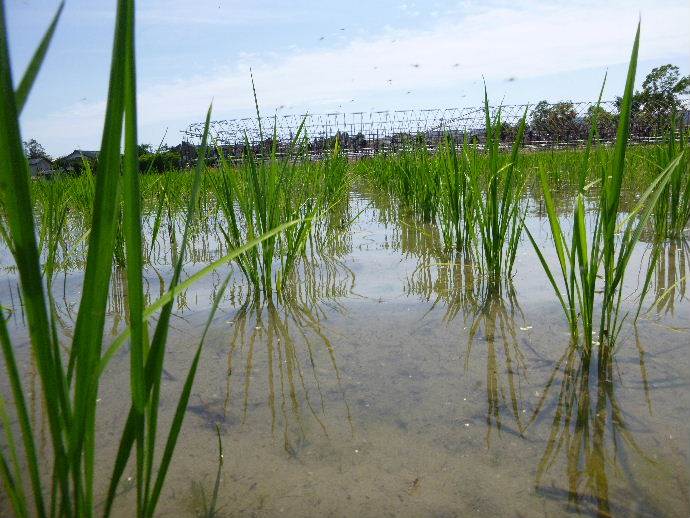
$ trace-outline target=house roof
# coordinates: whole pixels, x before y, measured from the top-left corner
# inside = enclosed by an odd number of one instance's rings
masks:
[[[79,159],[83,158],[94,159],[98,157],[99,153],[98,151],[94,151],[82,150],[76,149],[71,153],[60,160],[70,160]]]
[[[38,157],[36,158],[32,158],[28,159],[29,165],[36,165],[42,162],[48,162],[46,163],[51,164],[50,160],[44,157]]]

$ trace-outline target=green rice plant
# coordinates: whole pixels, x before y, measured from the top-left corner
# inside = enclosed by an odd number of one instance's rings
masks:
[[[293,267],[300,250],[304,245],[316,207],[314,200],[308,199],[297,205],[291,197],[292,185],[296,175],[296,162],[289,160],[278,160],[275,145],[268,160],[259,160],[247,144],[246,151],[246,160],[236,169],[229,164],[225,158],[221,158],[220,171],[213,186],[224,220],[218,227],[230,248],[236,248],[239,244],[274,229],[286,221],[300,217],[301,222],[296,229],[281,236],[274,236],[262,243],[259,247],[248,250],[237,258],[239,268],[254,288],[255,292],[270,298],[279,280],[274,275],[275,260],[280,259],[283,276]]]
[[[68,216],[69,197],[68,192],[61,186],[51,182],[46,182],[41,185],[42,194],[38,197],[42,205],[39,209],[37,206],[39,238],[38,246],[45,258],[43,268],[49,284],[58,262],[58,253]]]
[[[316,214],[329,211],[345,195],[349,181],[346,158],[342,156],[338,138],[335,142],[334,149],[318,163],[301,159],[305,150],[306,139],[303,121],[292,140],[284,157],[278,155],[277,121],[273,130],[272,146],[265,157],[259,157],[246,140],[244,160],[236,167],[227,160],[219,147],[220,170],[211,177],[209,183],[223,216],[218,226],[229,247],[234,248],[239,244],[274,229],[288,221],[298,219],[299,223],[270,238],[238,257],[237,264],[257,294],[269,299],[275,291],[281,293],[284,281],[288,278],[306,249]],[[254,91],[257,119],[261,121],[255,89]]]
[[[440,211],[439,222],[443,238],[447,248],[464,253],[466,260],[471,255],[476,227],[475,210],[476,202],[474,198],[475,193],[470,184],[470,162],[467,152],[469,145],[466,135],[462,147],[463,151],[459,152],[452,138],[448,134],[438,149],[436,157],[440,164],[441,171],[440,178]]]
[[[489,106],[488,95],[485,88],[484,108],[485,112],[486,136],[485,150],[487,160],[486,164],[487,184],[486,189],[481,185],[482,174],[481,163],[475,159],[469,162],[469,183],[474,203],[474,219],[479,230],[478,234],[482,273],[487,276],[489,291],[500,292],[502,281],[508,281],[512,275],[517,249],[522,230],[521,217],[521,200],[525,185],[525,179],[518,167],[518,154],[524,133],[527,113],[526,109],[519,125],[518,132],[510,154],[502,154],[499,149],[501,130],[501,112],[500,107],[492,121]],[[476,158],[476,143],[473,152]]]
[[[441,185],[441,170],[435,157],[429,150],[424,142],[411,139],[403,141],[402,146],[398,152],[393,154],[383,154],[368,158],[356,166],[358,174],[365,178],[370,182],[386,190],[409,210],[423,221],[427,223],[435,221],[439,210],[439,197]]]
[[[438,210],[438,196],[440,184],[438,170],[432,166],[433,158],[424,143],[413,141],[405,144],[396,161],[397,168],[396,175],[399,185],[398,190],[401,198],[407,202],[415,214],[419,215],[424,222],[434,221]]]
[[[19,277],[32,354],[36,362],[50,439],[49,458],[40,458],[36,444],[37,424],[30,419],[22,379],[4,314],[0,309],[0,344],[14,404],[11,410],[17,424],[9,421],[4,398],[0,398],[3,448],[0,452],[0,475],[13,512],[19,516],[93,516],[97,506],[94,487],[97,446],[95,425],[99,384],[109,358],[129,339],[130,359],[131,409],[123,431],[103,514],[110,514],[120,479],[135,447],[137,516],[153,516],[172,458],[196,372],[204,339],[222,293],[216,297],[181,393],[162,455],[155,455],[158,438],[158,405],[168,329],[174,297],[191,283],[272,235],[262,236],[230,253],[185,281],[180,283],[182,265],[199,193],[211,110],[207,115],[201,154],[187,208],[184,230],[168,292],[148,308],[144,307],[142,282],[143,262],[139,171],[136,154],[136,96],[133,0],[118,0],[107,104],[98,171],[94,184],[89,235],[82,293],[72,342],[66,347],[59,342],[51,296],[42,280],[27,159],[24,157],[18,119],[62,10],[62,3],[16,91],[13,87],[3,2],[0,2],[0,192],[6,225],[6,238],[12,252]],[[102,355],[108,293],[113,262],[118,209],[124,203],[123,228],[130,327]],[[149,340],[148,319],[157,312],[159,319]],[[124,139],[124,160],[119,148]],[[295,221],[274,230],[281,231]]]
[[[621,109],[616,141],[612,154],[603,155],[604,160],[598,164],[600,174],[597,182],[599,190],[599,202],[591,226],[586,215],[585,192],[590,185],[585,184],[589,164],[590,152],[596,131],[596,118],[594,118],[578,179],[579,191],[573,216],[572,236],[570,247],[556,211],[547,175],[541,170],[540,180],[553,239],[555,244],[563,287],[556,281],[556,274],[549,265],[531,233],[526,229],[530,239],[568,320],[571,332],[575,339],[582,338],[585,351],[591,351],[595,330],[595,300],[600,300],[598,339],[601,350],[614,344],[624,319],[620,315],[624,275],[633,250],[663,191],[682,156],[678,156],[653,180],[627,215],[623,218],[620,210],[621,192],[626,166],[632,96],[638,55],[640,28],[638,24],[630,61]]]
[[[660,195],[654,214],[653,223],[656,240],[673,239],[681,239],[690,219],[690,159],[685,148],[685,131],[681,128],[676,137],[676,115],[674,114],[671,121],[666,144],[656,147],[653,159],[653,171],[663,172],[676,158],[680,157],[680,161],[670,174],[670,179]]]

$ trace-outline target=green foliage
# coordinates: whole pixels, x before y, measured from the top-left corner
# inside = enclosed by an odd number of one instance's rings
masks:
[[[686,136],[684,130],[676,131],[675,114],[672,114],[668,131],[666,142],[655,147],[653,162],[655,166],[655,172],[662,172],[678,159],[678,163],[671,173],[669,181],[661,193],[653,218],[655,236],[657,240],[672,239],[681,239],[690,218],[690,160],[686,148]]]
[[[42,145],[34,139],[30,139],[30,140],[23,143],[26,155],[28,159],[41,158],[45,158],[50,160],[50,156],[46,152]]]
[[[311,232],[313,218],[321,211],[326,211],[347,193],[349,182],[346,159],[341,156],[337,140],[331,154],[319,163],[312,163],[299,147],[304,143],[303,127],[299,127],[286,156],[278,157],[276,143],[265,160],[256,156],[252,148],[247,144],[245,151],[245,159],[237,166],[233,166],[220,154],[220,166],[218,174],[212,177],[210,184],[225,221],[218,227],[230,248],[235,248],[241,243],[276,228],[287,221],[299,219],[300,223],[266,240],[258,247],[248,250],[237,258],[237,262],[241,271],[253,287],[255,295],[270,298],[275,289],[282,291],[284,281],[294,270],[297,262],[305,251]]]
[[[614,139],[616,135],[616,130],[618,122],[618,118],[617,114],[609,112],[598,103],[589,107],[585,116],[584,121],[585,125],[590,128],[595,126],[597,130],[597,136],[606,142]]]
[[[151,172],[162,173],[180,168],[180,157],[179,153],[172,151],[166,151],[159,153],[145,153],[139,156],[139,170],[142,172]]]
[[[577,113],[572,102],[560,102],[553,104],[548,104],[547,101],[541,101],[534,108],[531,115],[530,129],[534,132],[541,138],[552,140],[558,142],[571,140],[577,138],[580,129],[577,119]]]
[[[633,123],[633,130],[637,133],[646,134],[650,136],[660,136],[666,133],[670,127],[670,122],[673,114],[682,110],[681,96],[690,94],[690,75],[681,77],[677,65],[666,64],[655,68],[647,75],[642,85],[642,90],[635,92],[631,99],[631,107]],[[616,102],[620,109],[622,98],[617,98]]]

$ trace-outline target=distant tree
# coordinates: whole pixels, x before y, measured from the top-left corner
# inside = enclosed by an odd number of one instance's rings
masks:
[[[519,127],[519,124],[512,124],[508,122],[501,122],[500,134],[500,138],[501,142],[513,142],[516,140]]]
[[[662,133],[667,130],[673,113],[682,110],[682,101],[681,96],[690,94],[690,75],[681,77],[678,66],[666,64],[655,68],[648,74],[642,84],[642,90],[635,92],[632,99],[632,132],[637,135],[652,136]],[[619,96],[616,102],[618,108],[621,104],[622,100]]]
[[[179,169],[181,161],[181,157],[179,153],[174,151],[165,151],[167,152],[153,153],[148,153],[144,154],[139,157],[140,172],[147,172],[162,173]]]
[[[151,144],[138,144],[137,147],[137,156],[141,157],[143,155],[152,153],[152,148]]]
[[[554,104],[550,104],[546,101],[541,101],[535,107],[532,113],[530,127],[532,132],[536,138],[561,142],[571,140],[579,135],[580,125],[577,118],[577,113],[572,102],[559,102]]]
[[[359,132],[352,139],[352,149],[356,151],[362,149],[366,147],[367,143],[366,139],[363,133]]]
[[[31,159],[40,158],[46,158],[47,160],[51,160],[50,156],[46,152],[42,145],[34,139],[24,142],[25,153],[27,158]]]
[[[585,129],[588,133],[596,114],[597,129],[599,138],[603,140],[613,140],[615,137],[617,129],[618,117],[617,115],[608,111],[601,106],[591,105],[588,109],[584,119]]]

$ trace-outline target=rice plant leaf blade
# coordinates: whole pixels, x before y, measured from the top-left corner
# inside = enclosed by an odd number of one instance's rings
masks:
[[[9,236],[16,265],[18,270],[30,338],[46,400],[47,411],[56,468],[60,473],[65,468],[64,457],[64,444],[61,432],[58,397],[59,385],[56,378],[55,360],[52,353],[50,328],[33,219],[24,216],[33,212],[29,182],[28,164],[24,155],[18,121],[19,114],[17,109],[13,87],[4,9],[4,3],[0,3],[0,192],[13,194],[3,198]],[[71,500],[66,484],[61,484],[60,490],[65,503]]]
[[[0,308],[0,345],[2,349],[5,366],[9,379],[21,432],[28,471],[37,512],[44,512],[43,492],[39,470],[39,464],[28,410],[25,399],[13,348],[7,328],[4,312]]]
[[[144,312],[143,320],[148,320],[178,295],[186,290],[195,283],[220,267],[226,265],[239,256],[254,248],[262,242],[282,232],[288,228],[299,223],[300,220],[293,220],[273,229],[265,234],[251,240],[201,269],[174,287],[170,289],[152,304],[148,306]],[[103,355],[101,361],[99,368],[99,372],[103,372],[106,368],[109,362],[125,343],[130,334],[130,328],[128,327],[119,335],[115,339]]]
[[[185,415],[205,339],[228,283],[232,275],[231,271],[221,285],[215,297],[191,365],[184,384],[170,429],[154,486],[148,501],[148,505],[145,511],[150,516],[154,515],[156,506],[162,490],[163,486]]]
[[[126,26],[128,34],[126,39],[124,109],[124,142],[125,146],[123,174],[124,234],[126,258],[128,302],[131,326],[130,355],[130,378],[132,397],[137,412],[143,412],[146,403],[144,373],[144,357],[146,349],[143,324],[140,318],[144,308],[144,297],[142,277],[143,265],[142,235],[141,228],[141,192],[139,166],[137,151],[136,76],[134,45],[134,5],[130,2],[126,14],[127,19]]]
[[[128,31],[126,13],[130,0],[118,1],[107,103],[93,206],[92,223],[84,275],[83,290],[75,327],[70,363],[75,372],[74,423],[70,433],[70,460],[77,487],[81,473],[81,458],[84,457],[84,509],[92,509],[93,455],[92,447],[95,430],[95,407],[98,388],[98,365],[103,334],[112,265],[116,227],[116,213],[118,205],[121,157],[120,148],[123,127],[125,74]]]

